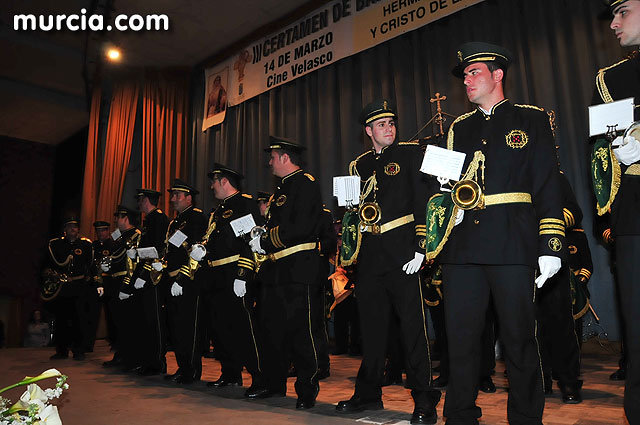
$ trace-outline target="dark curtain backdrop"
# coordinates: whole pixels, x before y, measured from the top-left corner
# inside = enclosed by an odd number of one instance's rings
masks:
[[[279,87],[228,110],[225,122],[202,133],[204,80],[202,68],[194,71],[191,118],[191,178],[202,192],[199,199],[205,211],[212,207],[213,198],[206,175],[215,160],[245,173],[244,190],[254,194],[257,190],[272,190],[274,181],[267,166],[267,157],[263,150],[270,134],[292,138],[307,146],[306,167],[321,183],[324,201],[335,212],[335,202],[332,196],[332,176],[346,174],[349,161],[368,147],[357,119],[362,107],[375,98],[386,97],[396,101],[399,118],[399,138],[406,141],[436,113],[429,100],[437,91],[448,96],[442,110],[457,116],[473,108],[467,101],[461,81],[453,77],[450,71],[455,63],[457,46],[465,41],[480,40],[502,44],[514,53],[514,61],[507,75],[506,94],[514,103],[532,104],[555,110],[562,168],[571,182],[585,214],[584,226],[589,235],[595,268],[590,285],[593,304],[610,339],[618,339],[617,313],[607,251],[597,243],[591,231],[594,209],[588,172],[587,107],[591,101],[597,69],[615,62],[626,55],[608,27],[609,21],[597,19],[604,6],[597,0],[488,0],[444,19],[394,39]],[[432,133],[431,126],[421,136]]]

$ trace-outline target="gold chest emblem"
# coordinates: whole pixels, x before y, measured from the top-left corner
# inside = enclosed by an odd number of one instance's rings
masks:
[[[222,215],[223,218],[226,219],[230,218],[233,214],[233,210],[229,209],[230,210],[226,210]]]
[[[505,136],[506,140],[506,144],[510,147],[514,149],[521,149],[528,144],[528,135],[522,130],[512,130]]]
[[[578,250],[577,250],[576,246],[572,245],[569,245],[568,248],[568,250],[571,255],[575,255],[576,254]]]
[[[400,165],[394,162],[392,162],[385,165],[384,170],[385,174],[389,175],[390,176],[394,176],[398,174],[400,170]]]
[[[276,205],[279,207],[285,204],[285,203],[287,199],[286,195],[283,194],[278,197],[276,201]]]
[[[556,237],[554,237],[549,240],[548,245],[551,250],[555,252],[559,252],[562,248],[562,244],[560,240]]]
[[[81,250],[83,249],[78,248],[74,250],[74,254],[77,255],[81,255],[83,251]]]
[[[106,250],[106,249],[102,251],[102,255],[105,256],[109,256],[110,254],[109,250]]]

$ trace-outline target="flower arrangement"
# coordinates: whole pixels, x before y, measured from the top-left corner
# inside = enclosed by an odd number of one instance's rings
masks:
[[[0,394],[10,389],[23,385],[27,385],[27,390],[21,395],[20,400],[10,407],[11,401],[0,396],[0,425],[63,425],[58,413],[57,407],[49,404],[48,401],[61,396],[63,390],[70,388],[66,382],[67,376],[61,374],[57,369],[50,369],[35,377],[26,377],[21,381],[7,387],[0,389]],[[44,390],[34,382],[55,377],[57,381],[54,389],[48,388]]]

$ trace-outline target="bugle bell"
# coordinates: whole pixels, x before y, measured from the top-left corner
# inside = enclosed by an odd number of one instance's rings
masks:
[[[464,210],[484,209],[484,195],[480,186],[476,181],[468,179],[469,180],[461,180],[455,183],[452,189],[451,194],[452,200],[457,207]]]

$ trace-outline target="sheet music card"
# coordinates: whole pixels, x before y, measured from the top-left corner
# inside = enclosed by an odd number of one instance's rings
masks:
[[[179,230],[177,230],[171,237],[168,242],[177,247],[180,247],[184,241],[188,238],[186,234],[185,234]]]
[[[360,197],[360,178],[357,176],[337,176],[333,178],[333,195],[337,198],[339,206],[345,206],[358,205]]]
[[[453,181],[459,181],[466,155],[465,153],[442,148],[432,145],[428,145],[426,150],[420,170],[421,172],[438,177],[443,177]]]
[[[155,247],[145,247],[143,248],[138,248],[137,250],[138,256],[142,259],[157,259],[158,257],[158,253]]]
[[[617,125],[616,131],[625,131],[634,121],[634,97],[599,105],[589,106],[589,133],[590,137],[598,135],[606,134],[611,126]]]
[[[251,213],[246,215],[241,217],[230,221],[230,224],[233,230],[236,237],[238,237],[250,234],[251,230],[256,226],[256,224]]]
[[[115,231],[111,233],[111,236],[114,241],[121,237],[121,233],[119,229],[116,229]]]

